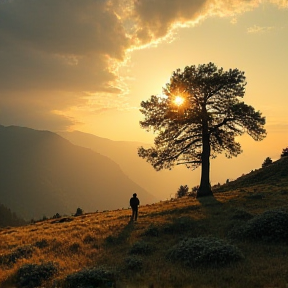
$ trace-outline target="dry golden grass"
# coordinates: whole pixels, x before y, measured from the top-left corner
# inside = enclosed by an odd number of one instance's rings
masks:
[[[55,223],[56,218],[21,227],[0,229],[0,256],[8,255],[20,247],[32,247],[33,251],[31,257],[20,259],[10,265],[0,264],[0,287],[13,282],[16,271],[26,263],[39,263],[51,261],[58,263],[59,269],[57,279],[63,280],[68,275],[83,268],[102,265],[115,268],[123,267],[124,260],[127,256],[131,247],[135,242],[143,240],[153,247],[154,252],[148,255],[143,255],[143,268],[138,272],[126,271],[119,276],[119,287],[124,287],[120,283],[129,283],[135,287],[152,284],[156,287],[195,287],[200,288],[217,287],[254,288],[258,287],[273,288],[287,288],[288,278],[288,247],[284,244],[264,244],[245,242],[240,242],[236,244],[245,256],[244,261],[222,268],[186,268],[177,263],[171,263],[165,259],[166,251],[178,241],[179,237],[190,236],[212,236],[225,239],[232,224],[231,215],[239,208],[255,215],[274,208],[287,205],[288,201],[288,193],[282,193],[283,187],[270,186],[265,185],[220,193],[215,193],[214,197],[207,197],[199,200],[192,197],[187,197],[140,207],[138,223],[129,223],[131,213],[128,209],[87,214],[76,217],[69,217],[70,222]],[[142,235],[152,224],[160,227],[177,219],[186,216],[191,217],[196,224],[195,231],[188,231],[182,235],[162,234],[158,237],[148,237]],[[252,195],[258,194],[264,195],[261,199]],[[52,284],[47,282],[44,287],[49,288]]]

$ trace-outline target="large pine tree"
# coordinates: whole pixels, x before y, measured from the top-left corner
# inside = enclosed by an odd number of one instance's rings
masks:
[[[166,168],[170,169],[175,165],[183,164],[192,170],[201,165],[202,168],[200,186],[196,196],[203,196],[212,195],[210,180],[210,157],[215,158],[217,154],[224,152],[228,158],[242,153],[240,144],[234,139],[246,132],[256,141],[261,140],[266,136],[265,126],[265,119],[259,111],[241,101],[245,93],[246,79],[243,72],[236,69],[225,71],[212,63],[188,66],[182,71],[178,69],[174,71],[161,96],[153,96],[147,101],[142,101],[140,110],[145,117],[140,123],[141,127],[149,131],[151,130],[156,133],[153,147],[147,149],[140,147],[138,151],[139,156],[146,159],[157,171]]]

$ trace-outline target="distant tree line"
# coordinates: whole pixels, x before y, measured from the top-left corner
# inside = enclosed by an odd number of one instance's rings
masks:
[[[262,164],[262,168],[266,167],[272,164],[273,162],[273,160],[269,157],[267,157]],[[280,157],[281,158],[288,156],[288,147],[287,147],[283,149],[281,154]]]
[[[0,227],[13,226],[20,226],[26,224],[26,221],[20,217],[18,216],[8,208],[2,204],[0,204]]]

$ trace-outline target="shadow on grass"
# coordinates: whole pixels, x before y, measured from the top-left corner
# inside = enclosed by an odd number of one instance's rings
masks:
[[[125,242],[129,237],[134,229],[134,225],[133,222],[129,222],[119,233],[115,235],[111,235],[106,238],[105,240],[106,244],[110,245],[121,244]]]
[[[223,215],[224,204],[216,199],[214,196],[207,196],[205,197],[201,197],[197,198],[197,199],[201,205],[201,206],[203,210],[207,215],[209,217],[213,217],[217,215]]]
[[[212,195],[213,196],[199,197],[197,199],[202,206],[205,207],[209,208],[210,207],[221,207],[223,204],[220,202]]]

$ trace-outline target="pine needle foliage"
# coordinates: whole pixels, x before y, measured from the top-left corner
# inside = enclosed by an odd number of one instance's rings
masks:
[[[210,183],[210,157],[214,158],[219,154],[223,153],[229,158],[236,156],[242,152],[240,143],[236,139],[245,133],[257,141],[261,140],[266,136],[265,119],[260,112],[242,101],[245,93],[246,79],[244,72],[237,69],[230,69],[226,72],[223,68],[219,68],[212,62],[206,64],[186,66],[183,71],[179,69],[173,72],[170,80],[163,89],[164,97],[153,95],[146,101],[142,101],[140,112],[146,117],[140,123],[141,127],[148,131],[152,131],[156,134],[153,147],[147,149],[143,147],[138,148],[138,155],[143,158],[157,170],[170,169],[177,165],[184,165],[189,169],[194,169],[201,166],[201,179],[199,188],[197,192],[198,197],[212,194]],[[177,101],[180,97],[181,101]]]

